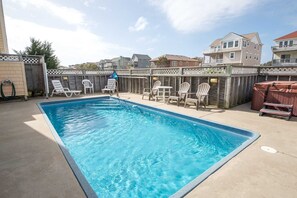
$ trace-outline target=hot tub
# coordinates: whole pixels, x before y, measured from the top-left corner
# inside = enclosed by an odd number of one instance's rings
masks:
[[[297,116],[297,81],[266,81],[268,82],[255,83],[254,85],[253,92],[253,96],[251,105],[251,109],[255,110],[259,110],[263,107],[263,103],[266,102],[274,103],[287,104],[292,104],[293,106],[293,110],[292,114],[293,116]]]

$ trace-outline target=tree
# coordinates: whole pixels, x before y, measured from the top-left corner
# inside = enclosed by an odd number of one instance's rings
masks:
[[[169,66],[170,62],[165,56],[161,56],[163,57],[159,57],[158,61],[156,63],[157,67],[169,67],[170,65]]]
[[[88,70],[98,70],[98,68],[97,64],[93,63],[81,63],[83,64],[79,64],[75,65],[76,70],[77,69]]]
[[[14,50],[15,53],[22,55],[44,55],[44,58],[48,69],[55,69],[59,66],[60,62],[58,58],[54,53],[55,52],[52,48],[52,43],[51,43],[47,41],[41,41],[37,39],[33,38],[30,38],[30,42],[31,42],[30,46],[27,46],[24,51],[18,51]]]
[[[272,66],[272,61],[268,61],[268,62],[261,64],[261,66]]]

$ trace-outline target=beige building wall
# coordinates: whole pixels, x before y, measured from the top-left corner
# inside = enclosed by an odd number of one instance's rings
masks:
[[[0,53],[9,53],[7,39],[5,24],[4,15],[3,9],[2,0],[0,0]]]
[[[10,80],[14,83],[16,91],[16,96],[28,96],[27,85],[25,73],[25,69],[24,64],[23,62],[0,62],[0,82],[2,82],[4,80]],[[11,86],[3,86],[4,95],[9,96],[11,95]],[[1,94],[0,96],[1,98]]]
[[[240,63],[241,52],[239,51],[231,51],[229,52],[224,52],[223,55],[223,63],[227,64],[230,63],[230,64],[235,63]],[[229,57],[231,52],[234,52],[235,54],[235,55],[234,59],[230,59]]]
[[[262,46],[254,43],[253,42],[249,42],[249,45],[245,46],[247,47],[242,47],[242,61],[243,65],[248,66],[259,66],[261,61],[261,56]]]

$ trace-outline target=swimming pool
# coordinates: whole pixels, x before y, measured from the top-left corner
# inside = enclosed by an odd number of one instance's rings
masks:
[[[87,195],[93,190],[98,197],[165,197],[174,196],[179,197],[184,195],[227,161],[259,137],[259,135],[248,131],[218,124],[134,103],[127,101],[109,97],[101,97],[90,99],[80,99],[58,102],[40,103],[41,110],[46,114],[56,138],[64,152],[65,156]],[[92,186],[87,191],[88,185]]]

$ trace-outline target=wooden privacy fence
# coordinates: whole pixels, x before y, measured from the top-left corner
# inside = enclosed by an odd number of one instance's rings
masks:
[[[160,80],[163,85],[173,86],[172,92],[174,95],[178,91],[179,85],[183,82],[189,82],[191,86],[190,93],[196,93],[198,85],[204,82],[209,83],[211,87],[208,99],[208,103],[222,107],[230,108],[229,107],[244,103],[250,100],[254,82],[257,82],[258,68],[248,67],[243,68],[227,66],[223,66],[219,67],[194,67],[172,68],[157,68],[153,69],[147,68],[143,69],[123,70],[115,70],[119,76],[118,88],[120,92],[127,92],[139,94],[142,94],[144,88],[151,88],[155,80]],[[84,79],[88,79],[92,81],[96,92],[100,92],[101,90],[106,84],[108,77],[113,71],[102,71],[98,70],[94,71],[84,70],[48,70],[49,90],[52,90],[51,80],[58,79],[62,82],[63,86],[73,89],[82,90],[83,88],[81,81]],[[231,87],[235,88],[232,91]]]
[[[251,100],[253,84],[257,82],[282,80],[280,81],[297,81],[297,65],[295,66],[265,67],[235,66],[197,67],[192,67],[148,68],[124,70],[115,70],[119,76],[118,88],[120,92],[126,92],[142,94],[144,88],[151,88],[155,80],[160,80],[162,85],[173,86],[172,93],[176,94],[182,82],[189,82],[191,86],[190,93],[195,93],[199,84],[205,82],[211,85],[208,99],[208,103],[216,106],[227,108],[232,107],[247,102]],[[42,93],[48,94],[53,88],[51,82],[54,79],[59,79],[65,87],[72,89],[83,90],[82,79],[90,79],[94,84],[95,92],[101,92],[101,90],[106,84],[108,78],[113,71],[93,70],[63,70],[59,69],[55,70],[46,70],[46,67],[43,56],[24,56],[12,54],[0,54],[0,60],[3,64],[11,62],[24,62],[27,86],[29,92]]]
[[[34,56],[27,55],[5,54],[0,54],[0,61],[8,64],[12,62],[24,62],[26,81],[27,87],[29,94],[33,94],[34,95],[38,94],[43,95],[47,92],[46,87],[47,89],[47,83],[46,76],[47,78],[46,71],[46,67],[43,56],[34,55]]]
[[[112,74],[113,71],[88,70],[62,70],[57,69],[53,70],[47,70],[49,89],[50,91],[54,90],[52,85],[51,80],[60,80],[63,86],[75,90],[83,90],[82,80],[85,79],[89,79],[94,85],[94,91],[97,92],[101,92],[101,91],[105,86],[107,82],[108,77]]]
[[[196,93],[199,84],[205,82],[210,84],[211,86],[208,99],[208,103],[220,107],[229,108],[250,101],[252,96],[252,90],[254,83],[269,80],[284,80],[288,81],[293,80],[297,80],[297,66],[285,67],[252,67],[246,66],[242,67],[238,66],[218,66],[216,67],[193,67],[171,68],[152,68],[121,70],[115,70],[119,76],[118,88],[120,92],[127,92],[139,94],[142,94],[144,88],[151,88],[155,80],[160,80],[164,86],[165,85],[173,87],[172,92],[174,95],[178,91],[179,85],[183,82],[189,82],[191,86],[190,93]],[[50,88],[49,90],[53,90],[51,83],[51,79],[59,79],[66,88],[82,90],[83,88],[81,82],[84,79],[90,79],[94,84],[95,91],[98,92],[105,86],[108,78],[113,71],[91,70],[49,70],[47,71]]]

